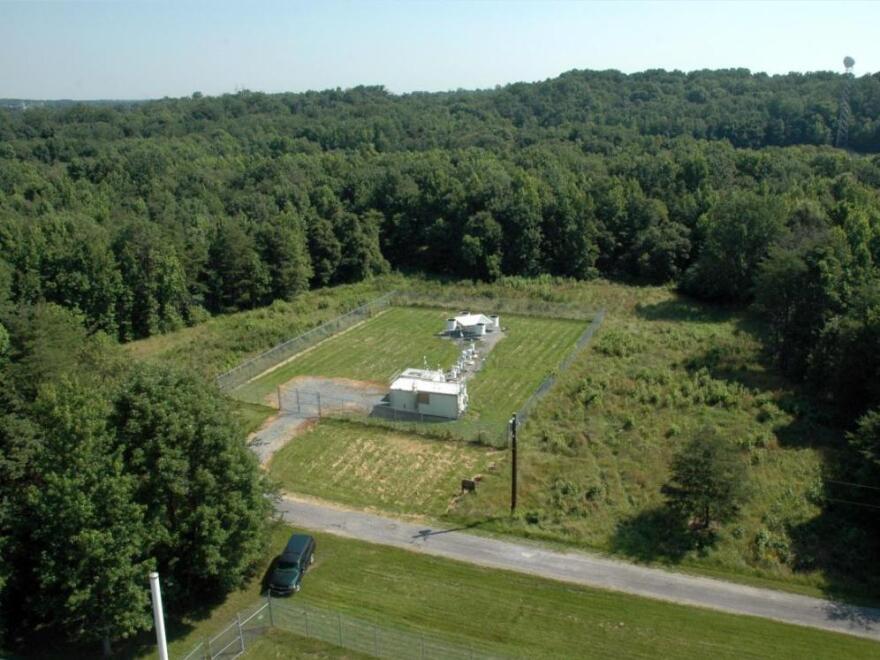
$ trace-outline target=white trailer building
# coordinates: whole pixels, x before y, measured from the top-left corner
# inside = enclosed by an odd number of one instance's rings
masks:
[[[468,336],[482,336],[489,332],[494,332],[500,330],[500,318],[497,316],[488,316],[481,314],[475,314],[465,311],[456,317],[447,319],[445,331],[449,334],[461,333]]]
[[[389,397],[389,408],[398,411],[451,419],[456,419],[467,409],[468,399],[466,384],[462,382],[448,382],[443,371],[435,371],[423,369],[407,369],[391,383]]]

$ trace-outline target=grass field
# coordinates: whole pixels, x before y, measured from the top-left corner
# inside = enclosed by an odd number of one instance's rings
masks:
[[[287,491],[315,496],[362,508],[373,507],[396,512],[444,515],[460,491],[460,479],[482,474],[485,482],[499,478],[506,453],[453,441],[435,440],[337,420],[322,420],[319,424],[299,435],[273,458],[270,467],[271,474]],[[488,467],[493,463],[497,464],[494,473]]]
[[[304,352],[279,368],[237,389],[234,394],[236,398],[254,402],[263,402],[275,392],[276,387],[296,377],[303,375],[345,378],[386,384],[394,374],[408,367],[421,367],[425,358],[432,369],[439,365],[446,369],[457,360],[459,351],[454,343],[438,336],[448,314],[440,310],[432,310],[394,307],[359,325],[339,334]]]
[[[124,348],[134,359],[183,368],[209,377],[213,377],[237,365],[245,359],[268,349],[378,297],[400,284],[400,278],[387,277],[353,284],[314,290],[301,295],[291,302],[277,301],[269,306],[249,311],[213,317],[203,323],[174,332],[124,344]]]
[[[520,516],[511,522],[498,515],[507,508],[507,485],[489,483],[478,501],[464,501],[458,513],[471,509],[462,521],[493,519],[489,526],[498,531],[582,546],[642,561],[767,584],[772,583],[812,594],[847,594],[874,599],[880,587],[877,570],[866,570],[862,558],[877,553],[868,536],[848,524],[845,510],[824,506],[822,475],[834,470],[844,433],[826,425],[821,410],[763,361],[760,325],[742,310],[701,305],[661,287],[634,287],[604,282],[581,283],[548,280],[459,287],[464,294],[532,297],[609,310],[600,331],[538,407],[521,437]],[[749,499],[738,518],[720,528],[714,545],[695,549],[667,523],[661,491],[672,456],[690,437],[713,429],[724,441],[736,444],[749,464]]]
[[[489,355],[483,367],[468,384],[470,408],[465,418],[504,423],[528,398],[573,348],[576,341],[586,327],[587,322],[567,320],[518,316],[502,318],[502,325],[507,328],[507,336],[499,342]]]
[[[384,383],[403,368],[422,365],[425,357],[430,366],[450,367],[459,356],[455,343],[436,335],[449,314],[448,310],[395,307],[368,321],[327,341],[295,358],[281,367],[237,389],[236,398],[253,402],[270,401],[276,387],[296,377],[305,375],[346,378]],[[508,333],[490,353],[483,368],[468,383],[471,406],[464,419],[504,423],[569,352],[586,326],[586,322],[521,316],[502,319]]]
[[[514,573],[492,570],[396,549],[317,534],[317,561],[296,598],[322,608],[337,610],[381,626],[392,626],[439,635],[455,643],[488,646],[500,653],[522,657],[661,658],[867,658],[880,657],[880,645],[870,641],[748,617],[737,616],[564,584]],[[259,599],[259,578],[247,589],[237,593],[209,618],[197,623],[169,646],[172,657],[179,657],[206,636],[222,628],[235,617],[230,603],[243,608]],[[329,646],[310,651],[311,641],[293,636],[274,634],[256,647],[256,658],[301,657],[299,653],[317,653],[316,657],[358,657]],[[281,548],[291,530],[280,525],[274,533],[273,549]]]
[[[258,638],[251,646],[247,647],[245,657],[249,660],[287,660],[294,658],[301,660],[322,660],[326,659],[343,660],[364,660],[372,657],[314,639],[307,638],[279,629],[271,629],[264,635]]]
[[[471,307],[491,309],[494,298],[571,304],[584,309],[607,308],[606,320],[588,349],[582,352],[533,414],[520,440],[520,516],[510,521],[500,514],[508,509],[508,483],[486,483],[478,500],[464,500],[454,515],[458,522],[493,519],[493,531],[551,540],[648,562],[816,594],[874,596],[880,592],[880,572],[864,559],[878,553],[867,534],[852,524],[845,509],[825,504],[822,477],[837,470],[844,432],[827,425],[820,408],[785,380],[762,358],[761,327],[745,311],[697,304],[663,287],[636,287],[600,281],[587,282],[542,278],[534,280],[504,279],[493,284],[444,284],[410,280],[398,285],[418,289],[423,296],[439,300],[454,297],[478,299]],[[720,527],[715,544],[697,549],[684,547],[667,524],[660,487],[667,480],[670,459],[681,445],[705,429],[712,429],[724,440],[738,445],[749,464],[750,498],[737,519]],[[484,414],[487,400],[506,419],[520,382],[538,382],[559,353],[531,358],[531,349],[517,349],[517,342],[526,339],[541,346],[553,343],[553,334],[539,329],[518,337],[517,317],[501,317],[510,332],[489,358],[490,365],[469,384],[474,415]],[[560,334],[577,332],[564,323]],[[354,503],[355,496],[337,496]]]

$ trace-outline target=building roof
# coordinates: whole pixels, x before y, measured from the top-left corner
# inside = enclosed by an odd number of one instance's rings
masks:
[[[457,395],[461,392],[462,384],[451,382],[440,382],[402,376],[396,379],[390,386],[390,390],[425,392],[438,394]]]
[[[482,314],[465,314],[455,317],[455,321],[460,325],[466,327],[473,326],[482,323],[487,325],[492,325],[492,320],[488,317]]]
[[[445,382],[446,378],[444,372],[441,370],[436,370],[412,368],[408,368],[398,375],[401,377],[405,377],[415,379],[438,382]]]

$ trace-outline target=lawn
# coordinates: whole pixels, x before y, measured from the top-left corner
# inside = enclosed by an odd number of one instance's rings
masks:
[[[275,628],[255,640],[253,644],[247,647],[245,657],[249,660],[287,660],[294,658],[305,660],[313,659],[318,660],[332,659],[339,660],[363,660],[372,657],[318,640],[299,636],[291,632]]]
[[[395,512],[441,515],[446,513],[460,491],[461,480],[481,473],[485,482],[500,478],[507,453],[455,441],[430,439],[360,424],[334,420],[323,420],[318,424],[297,436],[271,460],[270,473],[287,491],[315,496],[358,507],[374,507]]]
[[[519,316],[513,317],[504,316],[502,325],[507,328],[507,336],[499,342],[489,355],[483,367],[468,384],[470,407],[465,418],[504,423],[528,398],[574,347],[576,341],[586,328],[587,322],[557,319]]]
[[[430,366],[450,367],[458,357],[458,349],[454,343],[437,335],[450,311],[445,310],[405,307],[395,307],[352,329],[342,333],[303,353],[282,366],[237,389],[234,397],[251,402],[271,402],[277,386],[299,376],[340,377],[386,384],[394,374],[407,367],[421,366],[426,358]],[[471,406],[463,421],[486,422],[502,427],[512,412],[519,408],[571,350],[586,326],[584,321],[506,315],[503,319],[506,335],[490,353],[482,369],[467,383]]]
[[[317,533],[317,562],[304,581],[303,589],[295,598],[313,606],[342,612],[373,624],[441,636],[456,644],[470,644],[502,654],[532,657],[746,658],[750,657],[803,658],[880,657],[880,645],[867,640],[754,618],[726,614],[570,585],[510,572],[493,570],[411,552]],[[227,604],[171,644],[172,657],[178,657],[207,635],[234,620],[234,612]],[[292,657],[309,652],[309,640],[273,634],[256,647],[257,657]],[[235,594],[231,602],[244,606],[258,602],[259,578],[246,590]],[[279,525],[274,532],[273,549],[278,552],[291,530]],[[358,657],[331,647],[318,649],[316,657]],[[264,562],[267,567],[272,558],[270,553]]]
[[[353,284],[325,288],[304,293],[291,302],[279,301],[259,309],[213,317],[202,323],[176,331],[125,344],[124,348],[133,359],[178,367],[209,377],[213,377],[236,366],[244,360],[379,297],[399,284],[399,278],[385,277]]]
[[[305,351],[282,366],[235,390],[234,397],[253,402],[264,402],[270,399],[278,386],[296,377],[305,375],[343,378],[387,384],[394,374],[408,367],[421,367],[426,359],[431,368],[452,366],[460,353],[453,341],[437,336],[443,328],[447,312],[439,310],[394,307]]]

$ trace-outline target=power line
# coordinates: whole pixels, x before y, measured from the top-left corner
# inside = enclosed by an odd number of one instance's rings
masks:
[[[830,483],[845,485],[861,488],[876,490],[880,490],[880,486],[875,486],[855,483],[830,479],[824,479],[825,482]]]
[[[847,504],[869,508],[876,509],[880,509],[880,505],[876,505],[856,502],[853,501],[843,500],[832,498],[823,498],[825,501],[830,502],[840,503]]]

